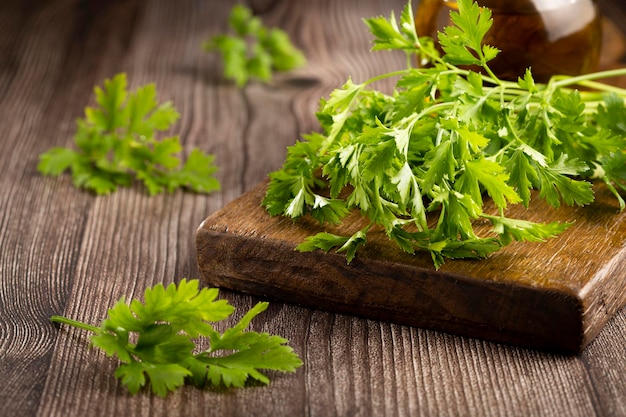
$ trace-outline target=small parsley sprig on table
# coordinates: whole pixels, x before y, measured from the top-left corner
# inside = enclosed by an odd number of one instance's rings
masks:
[[[85,117],[77,121],[77,131],[74,138],[78,150],[60,147],[55,147],[40,155],[39,171],[45,175],[58,176],[67,170],[71,171],[74,185],[79,188],[84,188],[99,194],[108,194],[116,190],[118,186],[129,186],[134,177],[142,181],[152,195],[182,187],[198,192],[209,192],[219,190],[220,184],[213,174],[217,171],[213,155],[206,154],[197,149],[191,151],[185,163],[181,167],[181,161],[176,155],[183,150],[177,135],[159,140],[156,133],[168,130],[179,118],[179,114],[169,101],[159,105],[156,99],[157,93],[155,84],[149,84],[128,93],[126,74],[122,73],[104,81],[104,88],[96,87],[95,92],[98,107],[85,109]]]
[[[213,287],[200,289],[198,280],[183,280],[177,285],[171,284],[166,287],[160,284],[145,290],[144,303],[134,300],[128,305],[122,297],[108,312],[108,317],[98,327],[59,316],[52,316],[51,322],[64,324],[92,332],[91,341],[92,345],[101,349],[109,356],[117,356],[122,363],[114,374],[131,393],[136,393],[149,382],[153,393],[163,397],[188,381],[199,386],[244,387],[249,378],[268,385],[270,379],[259,370],[293,372],[302,365],[302,361],[283,337],[245,330],[253,318],[268,308],[268,302],[260,302],[245,314],[238,323],[221,333],[210,324],[227,319],[235,310],[226,300],[216,300],[219,291]],[[198,352],[195,340],[202,337],[207,338],[211,345],[208,349]]]
[[[410,2],[405,7],[398,22],[393,14],[364,20],[374,36],[374,50],[404,50],[409,68],[355,83],[351,79],[322,100],[317,116],[323,131],[311,133],[289,148],[283,168],[270,174],[270,183],[263,202],[270,215],[284,215],[295,219],[308,213],[322,223],[340,224],[349,211],[358,210],[370,223],[352,236],[340,236],[324,232],[310,237],[296,248],[302,251],[338,249],[351,261],[373,227],[383,230],[405,252],[427,251],[438,269],[447,258],[483,258],[514,241],[542,241],[563,232],[569,224],[553,223],[542,224],[505,216],[507,205],[522,204],[528,208],[533,189],[555,209],[562,204],[584,206],[595,200],[591,180],[603,180],[624,209],[625,203],[618,190],[626,190],[626,90],[601,83],[599,79],[626,74],[626,69],[574,76],[555,76],[546,84],[535,83],[530,69],[516,82],[499,79],[488,64],[500,51],[482,42],[492,23],[490,10],[468,0],[458,0],[458,12],[451,11],[451,24],[438,34],[442,55],[431,37],[418,37]],[[399,78],[392,94],[385,94],[370,87],[374,82],[391,77]],[[474,228],[476,221],[491,223],[491,235],[479,237]],[[485,197],[492,199],[498,213],[484,212]],[[414,69],[415,56],[426,65]],[[426,219],[435,215],[434,225]]]
[[[303,53],[293,45],[287,33],[277,28],[268,28],[264,26],[260,18],[256,17],[248,7],[238,4],[232,8],[228,23],[234,34],[221,34],[213,36],[203,44],[203,50],[210,52],[220,52],[223,61],[225,77],[234,81],[238,87],[243,87],[252,79],[257,79],[267,83],[272,79],[274,71],[284,72],[306,65],[306,59]]]

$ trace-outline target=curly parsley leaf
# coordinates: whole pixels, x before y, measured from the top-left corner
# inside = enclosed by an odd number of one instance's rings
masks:
[[[203,49],[208,52],[216,52],[220,53],[224,66],[223,71],[226,78],[234,81],[238,87],[243,87],[252,79],[257,79],[267,83],[271,80],[274,71],[284,72],[306,65],[306,59],[304,55],[291,41],[287,33],[277,28],[268,28],[264,26],[260,18],[256,17],[248,7],[238,4],[233,7],[228,22],[233,34],[221,34],[213,36],[203,44]]]
[[[110,79],[105,80],[104,87],[95,87],[95,94],[98,107],[86,107],[85,117],[77,121],[77,131],[74,138],[78,150],[56,147],[40,155],[39,171],[45,175],[58,176],[67,171],[71,171],[74,186],[102,194],[107,194],[116,190],[118,186],[129,186],[134,178],[142,181],[151,195],[184,187],[197,192],[211,192],[220,189],[220,184],[213,174],[217,171],[212,155],[207,155],[194,148],[182,167],[179,155],[183,148],[177,135],[159,140],[157,134],[168,130],[179,119],[179,114],[170,102],[158,104],[156,87],[152,84],[143,86],[132,92],[127,91],[127,78],[123,72]]]
[[[95,333],[90,337],[92,345],[101,349],[109,356],[117,356],[122,363],[114,374],[133,395],[149,383],[153,393],[163,397],[189,381],[201,386],[208,383],[214,386],[243,387],[250,378],[267,385],[270,379],[259,370],[293,372],[303,364],[286,339],[279,336],[245,330],[255,317],[267,309],[269,303],[261,302],[255,306],[235,325],[221,333],[215,329],[213,323],[228,319],[235,310],[226,300],[217,300],[218,289],[200,288],[198,280],[183,280],[177,285],[171,284],[165,288],[161,283],[145,290],[144,301],[134,300],[128,305],[123,297],[109,310],[107,318],[97,327],[59,316],[53,316],[50,321],[75,327]],[[208,349],[198,352],[196,342],[197,338],[205,338],[211,343]]]
[[[533,222],[505,217],[505,209],[512,204],[530,205],[532,198],[541,198],[556,209],[563,204],[584,206],[595,201],[591,181],[597,177],[605,182],[622,206],[626,207],[620,192],[626,190],[626,129],[626,90],[596,80],[626,74],[626,70],[615,70],[573,77],[556,76],[547,83],[536,83],[529,68],[516,82],[498,78],[487,65],[500,51],[482,42],[492,23],[491,12],[471,0],[458,0],[459,11],[451,13],[452,24],[439,34],[443,56],[433,46],[434,40],[416,36],[410,1],[398,19],[379,17],[364,20],[374,37],[373,50],[397,50],[417,57],[431,65],[378,75],[359,84],[349,80],[321,101],[317,117],[322,131],[308,136],[289,149],[283,168],[270,174],[270,183],[263,203],[270,214],[296,218],[313,212],[329,196],[337,208],[337,215],[319,216],[322,221],[340,222],[348,211],[358,211],[370,225],[349,238],[321,231],[296,247],[300,250],[346,251],[348,263],[365,242],[369,228],[376,225],[406,253],[429,252],[437,269],[448,259],[482,258],[515,241],[539,242],[557,235],[567,228],[567,224]],[[387,94],[371,89],[373,82],[397,76],[394,92]],[[478,236],[477,223],[493,225],[486,236]],[[499,215],[484,211],[486,198],[492,200]],[[479,71],[468,69],[466,65],[478,66]]]

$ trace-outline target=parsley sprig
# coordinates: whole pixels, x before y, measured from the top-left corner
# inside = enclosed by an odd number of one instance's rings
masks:
[[[284,72],[306,65],[306,59],[303,53],[293,45],[287,33],[278,28],[269,28],[264,25],[259,17],[254,16],[251,10],[246,6],[239,4],[232,8],[228,22],[232,33],[215,35],[203,44],[203,49],[209,52],[219,52],[223,61],[225,77],[234,81],[238,87],[243,87],[252,79],[257,79],[267,83],[271,80],[275,71]]]
[[[583,206],[593,202],[592,180],[602,180],[613,192],[623,210],[625,203],[618,190],[626,190],[626,90],[601,83],[599,79],[626,74],[626,70],[615,70],[577,76],[555,76],[546,84],[535,83],[530,69],[516,82],[497,78],[488,64],[500,51],[482,42],[492,23],[490,10],[468,0],[458,0],[459,12],[451,11],[451,25],[439,33],[440,54],[432,38],[417,36],[410,1],[403,10],[399,19],[379,17],[364,20],[374,37],[374,50],[404,50],[409,68],[356,83],[350,79],[321,102],[317,116],[323,131],[311,133],[289,148],[283,168],[270,174],[270,182],[263,203],[270,214],[297,218],[308,213],[322,223],[339,224],[351,210],[358,210],[370,223],[349,237],[323,232],[311,237],[296,248],[303,251],[336,249],[346,253],[349,263],[374,227],[380,229],[405,252],[428,251],[437,269],[449,258],[483,258],[514,241],[542,241],[563,232],[569,224],[531,222],[506,216],[506,207],[516,203],[528,207],[534,190],[555,209],[562,204]],[[391,77],[398,78],[394,91],[389,95],[371,88],[376,81]],[[476,221],[492,225],[490,234],[480,237],[475,229]],[[485,212],[486,197],[495,204],[495,212]],[[423,65],[414,69],[415,55]]]
[[[294,372],[303,363],[283,337],[245,330],[253,319],[268,307],[268,302],[259,302],[241,318],[239,322],[223,332],[216,330],[212,324],[226,319],[232,315],[234,308],[227,300],[217,300],[218,290],[214,288],[204,288],[200,290],[198,280],[183,280],[177,285],[171,284],[166,287],[160,284],[145,290],[144,303],[134,300],[128,305],[123,296],[108,312],[108,317],[98,327],[59,316],[53,316],[50,321],[76,327],[93,333],[91,340],[92,345],[101,349],[109,356],[117,356],[122,363],[114,374],[132,394],[136,393],[149,382],[153,393],[163,397],[188,381],[200,386],[211,385],[217,387],[243,387],[250,378],[267,385],[270,379],[259,370]],[[208,338],[211,347],[199,352],[195,342],[201,338]]]
[[[40,155],[39,171],[45,175],[58,176],[67,170],[71,171],[74,185],[79,188],[84,188],[99,194],[107,194],[116,190],[118,186],[129,186],[134,178],[141,180],[151,195],[183,187],[199,192],[210,192],[220,189],[220,184],[213,174],[217,171],[213,155],[206,154],[197,149],[192,150],[183,166],[177,155],[183,150],[177,135],[158,140],[157,133],[168,130],[178,120],[179,114],[170,101],[159,105],[156,98],[157,92],[154,84],[149,84],[131,92],[127,92],[127,79],[124,72],[104,81],[104,88],[94,87],[98,107],[86,107],[85,117],[77,121],[77,131],[74,138],[78,150],[60,147],[55,147]]]

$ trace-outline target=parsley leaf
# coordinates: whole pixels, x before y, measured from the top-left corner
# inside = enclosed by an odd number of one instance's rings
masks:
[[[442,33],[439,33],[439,41],[445,52],[444,60],[456,65],[478,65],[485,67],[488,61],[494,58],[499,52],[496,48],[482,44],[482,40],[492,25],[491,12],[488,8],[480,8],[477,3],[470,1],[457,1],[459,12],[451,11],[450,17],[453,24],[446,27]]]
[[[40,155],[39,171],[45,175],[58,176],[67,170],[71,171],[74,185],[101,194],[107,194],[116,190],[118,186],[129,186],[134,176],[146,186],[150,195],[185,187],[197,192],[208,192],[219,190],[220,184],[213,174],[217,171],[212,155],[207,155],[196,149],[192,150],[186,163],[180,168],[181,161],[177,155],[183,150],[177,135],[158,140],[156,134],[167,130],[179,119],[179,114],[170,102],[158,104],[156,87],[152,84],[141,87],[133,92],[127,92],[127,79],[124,72],[104,81],[104,88],[95,87],[95,94],[98,107],[86,107],[85,117],[77,121],[77,131],[74,138],[78,150],[56,147]]]
[[[584,206],[594,201],[591,180],[603,180],[624,208],[626,204],[619,192],[626,190],[626,90],[596,80],[626,74],[626,68],[573,77],[557,75],[546,83],[536,83],[530,68],[515,82],[499,79],[488,64],[500,51],[482,42],[492,23],[491,11],[470,0],[457,0],[459,12],[451,12],[451,25],[438,34],[443,56],[435,49],[433,39],[417,36],[410,1],[399,17],[376,17],[364,20],[374,37],[372,50],[397,50],[411,56],[408,69],[378,75],[358,84],[350,79],[321,101],[317,116],[322,132],[306,136],[289,150],[283,168],[270,174],[270,182],[263,203],[270,214],[296,218],[316,211],[329,193],[335,207],[333,215],[318,216],[319,220],[338,223],[348,211],[356,210],[371,223],[352,237],[321,232],[297,246],[298,250],[346,251],[348,263],[366,241],[369,229],[376,225],[405,253],[429,252],[437,269],[448,259],[482,258],[515,241],[537,242],[559,235],[569,224],[537,223],[506,217],[504,213],[509,204],[529,205],[532,197],[541,198],[557,209],[563,204]],[[388,95],[370,88],[374,82],[392,77],[398,78],[394,91]],[[477,234],[476,222],[494,226],[483,237]],[[484,211],[486,198],[494,202],[498,215]],[[429,66],[414,67],[416,55]]]
[[[313,236],[307,238],[305,242],[303,242],[296,247],[297,250],[304,252],[309,252],[318,249],[328,251],[336,247],[338,252],[346,252],[347,260],[349,264],[355,257],[357,249],[366,243],[366,230],[361,230],[348,237],[343,237],[325,232],[321,232]]]
[[[136,393],[149,382],[153,393],[163,397],[189,381],[201,386],[208,383],[214,386],[241,387],[251,378],[267,385],[270,379],[259,370],[293,372],[303,364],[286,339],[279,336],[245,330],[254,318],[268,308],[268,302],[260,302],[244,315],[237,324],[221,333],[211,324],[229,318],[235,310],[226,300],[217,300],[218,290],[214,288],[199,289],[199,280],[183,280],[177,285],[171,284],[165,288],[161,283],[145,290],[144,301],[134,300],[128,305],[123,297],[109,311],[107,317],[98,328],[60,316],[52,316],[51,322],[65,324],[92,332],[91,341],[92,345],[101,349],[109,356],[117,356],[122,363],[114,374],[131,393]],[[202,337],[207,338],[211,344],[208,349],[198,352],[194,340]]]
[[[213,36],[203,44],[203,49],[208,52],[220,52],[224,67],[223,71],[226,78],[234,81],[238,87],[243,87],[252,79],[258,79],[266,83],[270,81],[274,71],[284,72],[306,65],[306,59],[303,53],[293,45],[287,34],[279,28],[266,28],[259,18],[254,16],[251,10],[246,6],[240,4],[233,6],[228,23],[234,34],[221,34]]]

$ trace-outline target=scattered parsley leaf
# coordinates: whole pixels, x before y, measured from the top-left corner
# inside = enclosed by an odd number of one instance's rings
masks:
[[[237,324],[221,333],[214,328],[212,323],[230,318],[235,309],[225,300],[217,300],[218,290],[214,288],[199,289],[199,280],[183,280],[177,285],[171,284],[166,287],[160,284],[145,290],[144,301],[134,300],[128,305],[122,297],[109,311],[107,317],[98,328],[60,316],[52,316],[51,322],[65,324],[92,332],[91,341],[92,345],[101,349],[109,356],[117,356],[122,363],[114,374],[131,393],[136,393],[149,382],[153,393],[163,397],[189,381],[201,386],[208,383],[214,386],[241,387],[251,378],[267,385],[270,379],[259,370],[271,370],[292,373],[303,364],[286,339],[279,336],[245,330],[254,318],[268,308],[268,302],[259,302]],[[206,350],[197,353],[195,340],[202,337],[208,338],[211,346]]]
[[[203,44],[203,49],[208,52],[220,52],[224,67],[223,71],[226,78],[234,81],[238,87],[243,87],[252,79],[258,79],[266,83],[270,81],[274,71],[284,72],[306,65],[306,59],[303,53],[293,45],[288,35],[282,29],[265,27],[259,18],[253,15],[252,11],[246,6],[239,4],[233,7],[229,19],[229,26],[235,34],[221,34],[213,36]]]
[[[85,188],[98,194],[107,194],[116,190],[118,186],[130,186],[133,176],[144,183],[151,195],[184,187],[197,192],[208,192],[219,190],[220,184],[213,175],[217,169],[213,162],[213,155],[207,155],[196,149],[192,151],[186,163],[180,168],[181,161],[177,155],[183,150],[177,135],[159,140],[156,133],[168,130],[179,118],[179,114],[170,102],[158,104],[156,87],[152,84],[141,87],[134,92],[127,92],[127,78],[123,72],[110,79],[105,80],[103,88],[95,86],[95,94],[98,107],[86,107],[85,117],[77,121],[77,131],[74,138],[78,150],[56,147],[40,155],[39,171],[45,175],[58,176],[67,170],[71,171],[74,185],[80,188]]]
[[[376,17],[364,20],[374,37],[372,50],[398,50],[408,55],[409,69],[379,75],[358,84],[350,79],[321,101],[317,116],[322,132],[309,135],[288,150],[283,168],[270,174],[270,182],[263,203],[270,214],[296,218],[316,211],[330,194],[335,209],[331,214],[318,216],[319,220],[338,223],[348,211],[357,210],[371,224],[353,236],[339,236],[321,231],[296,247],[303,252],[317,249],[345,251],[349,263],[366,240],[370,226],[378,226],[406,253],[429,252],[437,269],[448,259],[483,258],[514,241],[536,242],[556,236],[567,228],[568,224],[531,222],[503,215],[509,204],[529,205],[534,195],[556,208],[563,204],[584,206],[593,202],[592,179],[603,180],[624,208],[626,204],[619,192],[626,190],[626,90],[596,80],[626,74],[626,68],[573,77],[557,75],[546,83],[536,83],[530,68],[515,82],[498,78],[488,64],[500,51],[482,42],[492,23],[491,11],[470,0],[458,0],[458,12],[451,12],[451,25],[438,34],[443,56],[434,46],[434,39],[417,36],[410,1],[399,17]],[[371,83],[390,77],[398,77],[394,91],[389,95],[372,89]],[[493,224],[487,236],[478,236],[474,227],[476,222]],[[485,197],[491,199],[499,212],[497,216],[483,211]],[[414,68],[415,56],[430,65]],[[427,211],[433,222],[427,222]]]

